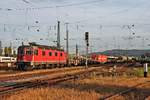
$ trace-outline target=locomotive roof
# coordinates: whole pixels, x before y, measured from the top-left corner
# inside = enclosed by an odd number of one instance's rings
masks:
[[[19,46],[24,48],[27,47],[33,47],[31,46],[37,47],[43,49],[50,49],[54,50],[65,51],[62,49],[60,49],[55,46],[50,46],[44,45],[34,44],[30,44],[29,42],[29,45],[25,45]]]

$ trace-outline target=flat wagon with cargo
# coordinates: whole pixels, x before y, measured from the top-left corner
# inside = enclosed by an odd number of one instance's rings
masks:
[[[14,57],[10,57],[0,56],[0,69],[5,69],[12,68],[16,67],[16,59],[18,58]]]

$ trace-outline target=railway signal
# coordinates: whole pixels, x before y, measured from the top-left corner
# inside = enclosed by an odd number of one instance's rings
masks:
[[[85,39],[87,47],[89,47],[89,32],[85,32]]]
[[[88,53],[89,41],[89,32],[85,32],[85,36],[86,48],[86,62],[85,63],[87,69],[88,66],[88,58],[87,60]]]
[[[89,37],[89,33],[87,32],[85,32],[85,40],[87,40],[88,42]]]

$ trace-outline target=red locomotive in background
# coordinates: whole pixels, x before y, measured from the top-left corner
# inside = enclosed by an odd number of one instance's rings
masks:
[[[63,51],[65,50],[59,49],[56,47],[51,46],[39,45],[35,43],[29,43],[29,45],[23,45],[18,48],[17,63],[18,68],[22,70],[32,69],[35,68],[43,68],[55,66],[62,66],[66,65],[67,54]]]
[[[99,63],[104,63],[108,62],[108,56],[100,54],[92,54],[91,57],[92,60]]]

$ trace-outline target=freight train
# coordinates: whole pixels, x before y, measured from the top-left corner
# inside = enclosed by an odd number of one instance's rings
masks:
[[[134,62],[135,61],[135,57],[130,56],[132,57],[126,56],[109,56],[101,54],[92,54],[91,56],[91,60],[98,63],[119,63],[130,62]]]
[[[74,66],[72,65],[76,66],[85,65],[86,59],[86,57],[82,56],[74,57],[74,59],[69,59],[67,53],[62,49],[56,48],[58,47],[52,46],[41,45],[34,43],[29,43],[29,45],[23,45],[18,47],[17,60],[14,60],[13,64],[16,64],[16,68],[20,70],[25,70],[34,69],[45,68],[62,67],[66,66],[67,64],[68,58],[69,60],[69,65]],[[135,61],[134,57],[118,56],[119,57],[113,56],[109,56],[101,54],[90,54],[92,55],[88,55],[88,64],[92,64],[109,63],[118,63],[131,62]],[[10,63],[7,65],[11,66]],[[5,60],[7,60],[6,58]],[[1,59],[0,61],[2,61]],[[6,64],[6,61],[5,62]]]
[[[23,45],[18,48],[17,63],[17,65],[18,69],[22,70],[26,70],[38,68],[43,68],[59,66],[65,66],[66,64],[67,55],[65,51],[62,49],[58,49],[57,47],[51,46],[39,45],[35,43],[29,43],[29,45]]]
[[[136,57],[136,61],[138,62],[145,63],[150,63],[150,54],[148,53],[144,54],[142,56],[138,57]]]

